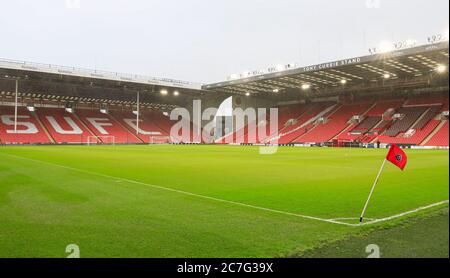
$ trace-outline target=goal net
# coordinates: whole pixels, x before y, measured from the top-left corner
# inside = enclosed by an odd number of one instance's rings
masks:
[[[87,143],[86,143],[88,146],[93,145],[115,145],[115,136],[89,136],[87,139]]]
[[[149,139],[149,144],[171,144],[172,142],[172,138],[169,136],[150,136]]]

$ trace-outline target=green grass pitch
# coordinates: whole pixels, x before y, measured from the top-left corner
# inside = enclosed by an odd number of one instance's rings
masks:
[[[216,146],[34,146],[30,147],[0,147],[0,257],[66,257],[65,249],[68,244],[78,244],[81,257],[275,257],[294,256],[353,237],[400,227],[405,221],[446,210],[444,217],[447,221],[440,229],[446,235],[448,248],[448,203],[403,217],[370,225],[360,226],[341,225],[320,220],[350,218],[341,222],[356,224],[360,213],[387,150],[363,149],[281,148],[273,155],[260,155],[257,147]],[[449,166],[448,151],[408,150],[409,164],[404,172],[389,164],[385,169],[367,212],[367,217],[373,219],[384,218],[449,199]],[[318,219],[305,218],[298,215],[314,217]]]

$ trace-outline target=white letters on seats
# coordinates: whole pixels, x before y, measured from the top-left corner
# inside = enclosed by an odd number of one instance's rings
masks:
[[[17,122],[17,126],[23,126],[27,128],[24,130],[17,130],[17,134],[36,134],[39,132],[35,124],[28,122],[19,121],[19,119],[30,119],[30,116],[24,116],[21,115],[17,116],[18,121]],[[15,116],[13,115],[2,115],[1,118],[3,124],[10,126],[14,126],[14,122]],[[9,134],[15,134],[14,130],[7,130],[6,132]]]
[[[135,130],[138,129],[138,132],[139,134],[146,135],[163,135],[159,132],[155,132],[145,131],[139,128],[139,129],[137,127],[137,123],[136,125],[137,120],[135,119],[124,119],[124,123],[125,122],[134,130]],[[144,122],[141,120],[139,120],[139,123]]]
[[[113,125],[108,118],[87,118],[88,121],[103,135],[109,135],[109,134],[103,127],[109,126],[113,126]]]
[[[56,132],[60,134],[71,135],[78,135],[83,133],[79,126],[78,127],[71,117],[64,117],[65,121],[69,124],[72,129],[73,130],[63,130],[63,129],[53,116],[47,116],[46,118],[55,130]]]

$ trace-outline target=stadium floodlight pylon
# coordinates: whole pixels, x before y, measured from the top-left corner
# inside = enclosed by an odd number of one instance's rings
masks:
[[[150,136],[149,139],[149,144],[171,144],[173,141],[171,136]]]
[[[108,145],[115,145],[115,136],[88,136],[87,139],[86,145],[90,146],[91,145],[105,144]]]

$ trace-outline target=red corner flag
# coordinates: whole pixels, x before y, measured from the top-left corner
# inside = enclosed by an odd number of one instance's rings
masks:
[[[407,161],[407,156],[403,150],[396,145],[395,144],[391,146],[391,147],[386,158],[389,161],[398,167],[402,170],[406,167]]]
[[[407,162],[407,157],[404,151],[397,146],[398,145],[393,144],[390,149],[385,160],[384,160],[379,172],[374,183],[364,207],[360,218],[360,223],[362,223],[364,218],[364,216],[371,198],[378,181],[387,161],[391,162],[392,163],[398,167],[403,171],[405,169]]]

